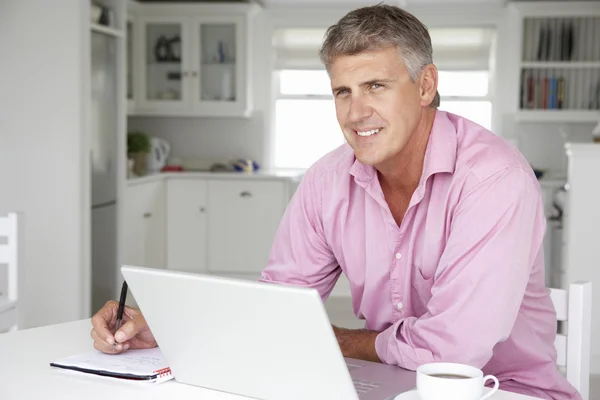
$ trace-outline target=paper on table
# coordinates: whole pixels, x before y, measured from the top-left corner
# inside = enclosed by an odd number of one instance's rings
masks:
[[[50,363],[51,366],[93,374],[117,378],[149,382],[156,383],[165,381],[173,378],[171,371],[160,349],[158,347],[149,349],[140,349],[128,350],[120,354],[107,354],[97,351],[65,357],[54,362]]]

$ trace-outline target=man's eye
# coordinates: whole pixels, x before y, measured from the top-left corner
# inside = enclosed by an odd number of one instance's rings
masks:
[[[370,88],[377,89],[381,87],[382,87],[384,86],[378,83],[374,83],[370,86],[372,87]]]
[[[338,96],[348,93],[348,90],[346,89],[342,89],[336,92],[336,96]]]

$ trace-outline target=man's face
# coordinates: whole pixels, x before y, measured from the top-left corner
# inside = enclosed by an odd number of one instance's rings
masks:
[[[413,82],[396,47],[387,49],[336,58],[330,66],[330,78],[335,101],[337,118],[346,139],[353,149],[358,160],[365,164],[372,165],[376,167],[389,161],[399,154],[420,122],[423,108],[430,104],[436,92],[430,88],[433,72],[434,86],[437,79],[436,71],[427,70],[425,78],[421,77]]]

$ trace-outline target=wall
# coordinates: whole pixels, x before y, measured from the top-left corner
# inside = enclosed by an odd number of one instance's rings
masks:
[[[19,266],[21,326],[26,328],[82,318],[89,303],[81,300],[89,289],[82,283],[87,280],[84,258],[86,247],[84,241],[85,193],[81,189],[86,187],[86,178],[83,174],[82,135],[86,113],[83,107],[82,94],[86,88],[78,82],[85,82],[89,78],[82,75],[84,55],[89,56],[89,46],[83,32],[84,16],[89,15],[89,6],[80,0],[54,0],[51,7],[46,0],[13,0],[0,3],[0,46],[4,55],[0,63],[0,164],[0,212],[18,211],[24,214],[24,258]]]
[[[593,128],[593,124],[585,123],[571,123],[567,124],[545,123],[516,123],[512,121],[506,121],[503,130],[504,134],[508,136],[515,136],[514,140],[520,150],[532,165],[536,168],[546,170],[550,175],[566,177],[567,160],[564,147],[567,142],[575,142],[582,143],[591,141],[591,131]]]

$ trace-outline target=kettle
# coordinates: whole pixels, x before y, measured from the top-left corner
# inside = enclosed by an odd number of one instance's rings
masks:
[[[169,143],[165,140],[157,137],[152,137],[150,141],[151,141],[150,152],[147,156],[147,168],[149,172],[160,172],[167,163],[171,147]]]

